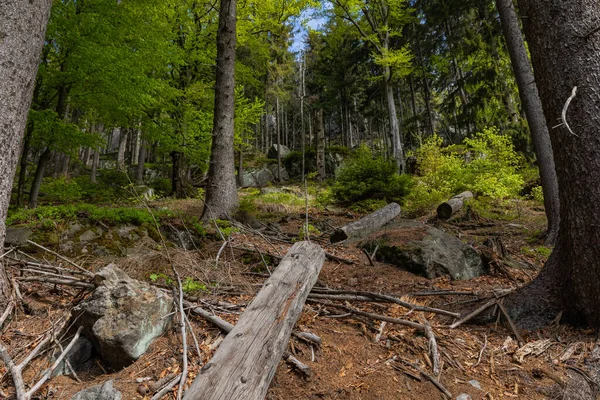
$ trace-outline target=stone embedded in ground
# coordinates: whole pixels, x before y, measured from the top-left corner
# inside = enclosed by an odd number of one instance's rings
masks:
[[[457,238],[436,228],[414,221],[406,220],[401,222],[386,225],[382,230],[371,235],[362,242],[362,247],[371,253],[379,246],[376,255],[377,260],[398,266],[411,272],[432,279],[440,276],[449,275],[454,280],[470,279],[487,273],[480,256],[474,248],[463,243]]]
[[[113,386],[113,381],[109,380],[102,385],[94,386],[83,390],[77,393],[71,397],[71,400],[122,400],[122,395],[120,391],[116,390]]]
[[[273,144],[270,148],[268,152],[267,157],[272,159],[276,159],[278,154],[278,146],[277,144]],[[288,147],[284,145],[280,145],[280,155],[282,159],[286,156],[291,152],[289,148]]]
[[[71,369],[67,366],[66,361],[68,362],[71,367],[76,373],[90,370],[95,364],[94,358],[92,354],[93,346],[91,342],[85,336],[80,336],[68,353],[65,358],[53,372],[51,376],[67,375],[71,375],[72,373]],[[65,347],[69,344],[68,340],[61,344]]]
[[[153,340],[163,334],[171,320],[172,299],[159,289],[133,279],[114,265],[110,264],[97,273],[94,278],[97,287],[90,297],[76,307],[76,313],[83,313],[77,322],[83,325],[85,334],[92,342],[97,352],[108,365],[115,369],[120,369],[129,365],[145,353]]]
[[[472,397],[470,395],[466,394],[461,394],[455,398],[457,399],[455,400],[472,400]]]
[[[20,246],[25,246],[29,243],[26,241],[31,239],[33,235],[33,232],[31,228],[27,226],[11,226],[6,228],[5,247]]]

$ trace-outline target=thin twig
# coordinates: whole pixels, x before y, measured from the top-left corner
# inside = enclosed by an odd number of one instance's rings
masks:
[[[451,329],[454,329],[473,318],[481,313],[490,307],[496,304],[496,300],[493,300],[486,303],[480,307],[459,320],[455,322],[451,325],[450,326]]]
[[[433,367],[432,369],[435,376],[439,376],[440,372],[440,359],[438,347],[436,339],[432,328],[430,324],[423,318],[421,322],[424,326],[424,331],[426,336],[428,340],[429,349],[431,356]]]
[[[45,247],[30,240],[27,240],[27,242],[53,255],[57,257],[70,264],[82,272],[89,276],[93,277],[94,275],[93,273],[80,266],[76,263],[69,259],[63,256],[58,253],[51,250]]]
[[[178,376],[173,379],[159,391],[150,399],[152,400],[159,400],[163,397],[180,381],[182,374],[179,374]]]
[[[319,304],[330,307],[341,309],[347,312],[357,315],[366,317],[371,319],[388,322],[400,325],[407,326],[422,331],[426,328],[421,324],[412,321],[404,320],[366,312],[346,306],[332,303],[328,302],[316,301],[318,300],[307,299],[307,301],[314,303]]]
[[[511,329],[515,335],[517,339],[519,345],[521,348],[524,344],[524,341],[519,333],[517,328],[512,319],[505,308],[502,303],[502,301],[498,301],[497,304],[500,310],[508,322]]]
[[[431,382],[448,398],[451,399],[452,395],[436,378],[431,375],[427,373],[421,368],[417,365],[409,362],[400,358],[400,362],[401,361],[406,364],[417,370],[423,376]]]

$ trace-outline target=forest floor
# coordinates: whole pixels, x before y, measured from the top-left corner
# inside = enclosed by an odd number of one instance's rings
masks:
[[[296,326],[297,330],[311,332],[323,339],[320,347],[292,339],[289,350],[313,371],[312,377],[306,378],[281,361],[266,399],[446,399],[438,388],[409,364],[417,365],[431,376],[432,368],[427,337],[414,329],[359,317],[346,315],[309,299]],[[584,362],[597,344],[594,332],[557,324],[536,332],[521,332],[522,347],[503,317],[494,324],[480,325],[465,324],[451,330],[452,317],[407,310],[396,304],[368,302],[346,302],[349,306],[365,311],[418,322],[427,320],[433,328],[441,356],[441,374],[435,378],[456,398],[463,393],[474,399],[528,399],[569,398],[565,392],[569,374],[587,374]],[[347,261],[326,260],[316,286],[338,289],[390,294],[417,304],[462,311],[501,294],[503,289],[512,289],[527,284],[542,266],[548,253],[539,236],[544,227],[543,210],[527,202],[493,209],[493,215],[440,223],[431,216],[419,219],[454,234],[477,248],[488,237],[500,237],[512,257],[531,268],[492,270],[489,275],[465,281],[451,281],[446,277],[430,280],[410,273],[397,267],[377,262],[371,265],[366,255],[354,245],[329,244],[328,235],[332,229],[359,217],[345,210],[328,211],[309,209],[310,222],[323,232],[310,237],[329,253]],[[224,243],[219,239],[204,239],[199,249],[189,251],[168,247],[169,255],[181,275],[204,283],[211,289],[194,294],[202,305],[233,324],[268,277],[261,255],[274,267],[268,254],[283,256],[297,237],[305,220],[302,209],[270,205],[258,225],[264,228],[245,228],[231,233],[230,242],[223,250],[217,263],[214,259]],[[174,327],[152,344],[148,352],[132,365],[118,372],[110,372],[99,362],[90,372],[78,374],[78,380],[67,376],[52,378],[38,394],[40,399],[70,399],[75,392],[111,379],[126,399],[149,399],[152,395],[142,395],[146,379],[153,381],[181,371],[181,340],[178,328]],[[59,317],[66,314],[81,297],[80,289],[29,282],[20,288],[28,310],[18,310],[15,317],[3,327],[2,340],[15,358],[26,355]],[[80,257],[75,260],[93,271],[113,262],[133,277],[147,282],[152,275],[172,274],[165,248],[146,247],[142,240],[138,253],[122,258],[100,258]],[[202,354],[198,355],[193,345],[189,347],[190,369],[189,384],[218,346],[223,334],[209,323],[196,317],[190,317]],[[170,201],[163,206],[179,209],[187,215],[201,215],[201,206],[198,200]],[[49,357],[40,357],[24,372],[26,382],[32,381],[45,370]],[[3,366],[0,384],[0,398],[7,398],[13,391],[10,376]],[[214,305],[217,301],[234,305],[229,308]]]

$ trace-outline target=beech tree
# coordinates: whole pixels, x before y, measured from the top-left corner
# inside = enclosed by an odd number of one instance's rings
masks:
[[[516,79],[522,104],[528,123],[537,158],[544,197],[544,202],[548,225],[546,236],[546,244],[555,244],[558,235],[560,218],[558,184],[549,133],[534,77],[521,32],[517,13],[512,0],[496,0],[497,7]]]
[[[546,120],[551,127],[550,134],[558,178],[560,205],[560,229],[556,246],[545,266],[533,282],[508,299],[512,314],[524,328],[533,328],[549,323],[561,313],[566,322],[583,323],[595,328],[600,327],[600,230],[600,213],[597,208],[600,203],[600,135],[600,9],[596,0],[575,0],[567,2],[560,0],[519,0],[520,14],[524,16],[524,27]]]
[[[221,0],[219,15],[219,26],[217,36],[217,57],[215,91],[215,105],[210,162],[203,219],[227,218],[238,205],[238,196],[235,176],[234,153],[234,127],[235,81],[234,75],[236,38],[236,0]]]
[[[34,88],[40,53],[44,40],[52,0],[32,0],[28,1],[12,0],[0,0],[0,61],[0,120],[0,170],[2,174],[0,181],[0,252],[3,252],[6,229],[5,223],[18,159]],[[11,286],[4,268],[0,268],[0,307],[4,308],[10,298]]]

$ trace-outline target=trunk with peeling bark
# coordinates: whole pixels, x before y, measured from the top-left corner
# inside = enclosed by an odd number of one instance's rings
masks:
[[[204,400],[231,399],[260,400],[264,399],[279,362],[287,346],[294,326],[302,311],[305,300],[316,282],[325,258],[325,254],[321,246],[308,242],[301,242],[294,244],[231,331],[226,337],[213,357],[201,370],[189,389],[185,393],[184,400]]]
[[[546,237],[546,244],[555,244],[558,235],[560,220],[558,184],[550,137],[537,87],[519,24],[519,20],[512,0],[496,0],[496,5],[499,13],[503,31],[516,79],[522,104],[528,123],[537,158],[544,197],[544,202],[548,225]]]
[[[5,225],[12,187],[32,97],[39,59],[45,35],[46,26],[52,2],[48,0],[33,0],[27,1],[7,0],[2,2],[0,10],[0,63],[0,170],[2,174],[0,181],[0,252],[4,247],[6,229]],[[10,297],[11,286],[4,268],[0,265],[0,308],[4,309]]]
[[[399,205],[396,203],[390,203],[384,207],[356,221],[343,226],[335,230],[335,231],[330,237],[330,242],[335,243],[347,240],[352,240],[364,238],[384,225],[392,220],[399,215],[401,210]]]
[[[217,54],[215,103],[211,153],[205,204],[202,219],[205,220],[221,218],[228,218],[238,205],[238,198],[235,173],[234,150],[234,91],[235,81],[234,76],[236,37],[236,0],[221,0],[219,16],[219,26],[217,36]]]
[[[600,33],[599,29],[600,15],[597,0],[547,1],[519,0],[521,14],[528,16],[524,21],[524,29],[531,53],[533,65],[546,121],[560,121],[567,99],[572,99],[562,125],[550,131],[558,177],[560,205],[560,230],[556,246],[544,268],[533,282],[506,300],[504,305],[509,305],[513,316],[522,327],[533,328],[549,323],[561,312],[564,321],[585,324],[595,328],[600,328],[600,292],[597,285],[600,280],[600,213],[597,208],[600,203],[600,164],[597,159],[600,152],[600,138],[598,134],[600,123]]]

